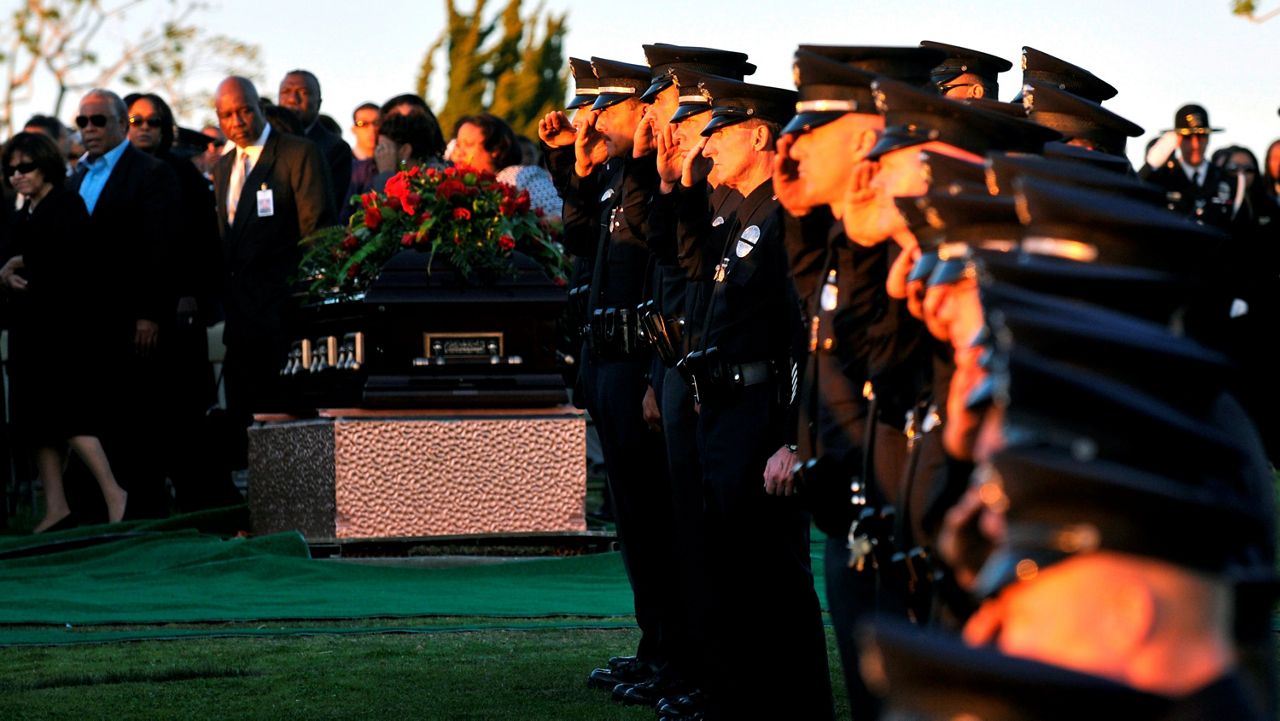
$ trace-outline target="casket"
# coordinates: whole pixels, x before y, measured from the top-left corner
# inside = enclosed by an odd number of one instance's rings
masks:
[[[300,305],[290,327],[296,329],[288,358],[282,359],[281,376],[285,410],[298,415],[318,408],[508,408],[560,406],[568,401],[557,344],[558,323],[567,295],[530,258],[514,253],[511,273],[465,276],[439,257],[430,262],[423,251],[405,250],[392,257],[361,297]]]

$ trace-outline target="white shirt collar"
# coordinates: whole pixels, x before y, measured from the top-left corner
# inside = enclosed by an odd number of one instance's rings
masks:
[[[262,133],[254,142],[249,145],[238,149],[245,154],[250,156],[255,162],[260,155],[272,129],[270,123],[265,123]]]

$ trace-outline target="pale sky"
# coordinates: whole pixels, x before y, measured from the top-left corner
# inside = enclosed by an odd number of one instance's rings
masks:
[[[1020,78],[1020,48],[1027,44],[1091,70],[1120,91],[1103,105],[1142,126],[1148,134],[1128,144],[1135,160],[1148,139],[1171,125],[1174,112],[1184,102],[1199,102],[1207,108],[1213,125],[1227,130],[1214,136],[1210,149],[1240,143],[1262,155],[1271,141],[1280,137],[1280,64],[1275,60],[1280,38],[1280,18],[1260,25],[1232,15],[1229,0],[1075,0],[1071,2],[891,0],[798,0],[768,3],[757,0],[701,0],[660,3],[542,0],[549,10],[569,12],[566,54],[586,58],[596,55],[643,64],[642,43],[660,42],[717,47],[747,52],[759,69],[749,81],[791,88],[791,58],[797,44],[912,45],[926,39],[966,46],[1004,57],[1014,63],[1015,69],[1001,75],[1001,100],[1015,95]],[[208,30],[260,45],[263,53],[261,94],[272,98],[283,73],[297,66],[314,71],[323,85],[323,110],[348,128],[352,109],[365,100],[380,103],[394,94],[411,91],[425,49],[443,28],[444,0],[383,0],[373,3],[333,0],[209,0],[214,10],[202,16]],[[434,86],[429,100],[437,107],[444,88]],[[1280,0],[1261,0],[1263,12],[1280,4]],[[489,0],[490,12],[500,9],[504,0]],[[195,124],[213,115],[182,119]],[[538,3],[525,0],[526,11]]]

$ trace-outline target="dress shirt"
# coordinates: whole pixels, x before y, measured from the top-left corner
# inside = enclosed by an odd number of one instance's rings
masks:
[[[1183,170],[1190,182],[1198,187],[1203,185],[1209,164],[1208,158],[1205,158],[1198,166],[1191,166],[1184,160],[1179,152],[1179,160]]]
[[[227,201],[227,215],[229,223],[234,223],[236,208],[248,177],[260,157],[272,127],[267,123],[259,137],[251,144],[242,148],[237,147],[229,182]]]
[[[114,148],[96,159],[90,157],[86,154],[80,161],[80,165],[86,168],[79,190],[89,213],[93,213],[97,202],[113,170],[129,143],[127,139]]]

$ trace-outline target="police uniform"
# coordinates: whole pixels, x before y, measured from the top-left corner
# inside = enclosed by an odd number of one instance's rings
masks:
[[[1206,154],[1202,178],[1190,178],[1179,154],[1169,157],[1159,168],[1144,164],[1139,173],[1143,178],[1164,188],[1168,195],[1168,207],[1185,216],[1190,217],[1221,227],[1226,226],[1230,218],[1230,202],[1233,190],[1223,175],[1221,169],[1209,160]],[[1207,112],[1202,106],[1192,104],[1181,107],[1175,115],[1175,131],[1179,136],[1196,135],[1207,135],[1224,129],[1211,127]]]
[[[708,574],[712,585],[714,642],[721,660],[713,679],[713,715],[723,718],[782,715],[806,718],[829,718],[833,714],[820,612],[808,563],[808,518],[796,497],[770,496],[762,489],[765,461],[791,439],[794,430],[795,358],[800,335],[798,307],[788,279],[781,212],[769,179],[747,193],[723,233],[714,233],[699,247],[683,254],[690,276],[689,336],[695,349],[680,364],[699,404],[697,427],[707,511]],[[705,79],[702,84],[713,100],[713,116],[703,133],[706,137],[751,118],[778,123],[790,115],[794,92],[727,80]],[[761,684],[761,669],[767,669],[768,683]]]
[[[670,539],[671,503],[662,437],[648,428],[642,416],[642,400],[647,388],[649,350],[637,335],[636,315],[649,265],[649,253],[642,231],[624,220],[624,204],[647,204],[648,197],[628,197],[622,190],[629,174],[652,174],[652,159],[627,158],[613,158],[589,177],[574,179],[574,191],[565,195],[565,246],[570,252],[593,259],[586,311],[587,331],[579,373],[584,400],[600,435],[623,560],[633,592],[641,637],[636,654],[639,667],[634,674],[592,673],[602,677],[601,682],[643,680],[669,660],[663,634],[676,609],[667,592],[673,566]],[[639,96],[649,83],[649,68],[595,57],[591,60],[600,87],[592,106],[596,110]]]

